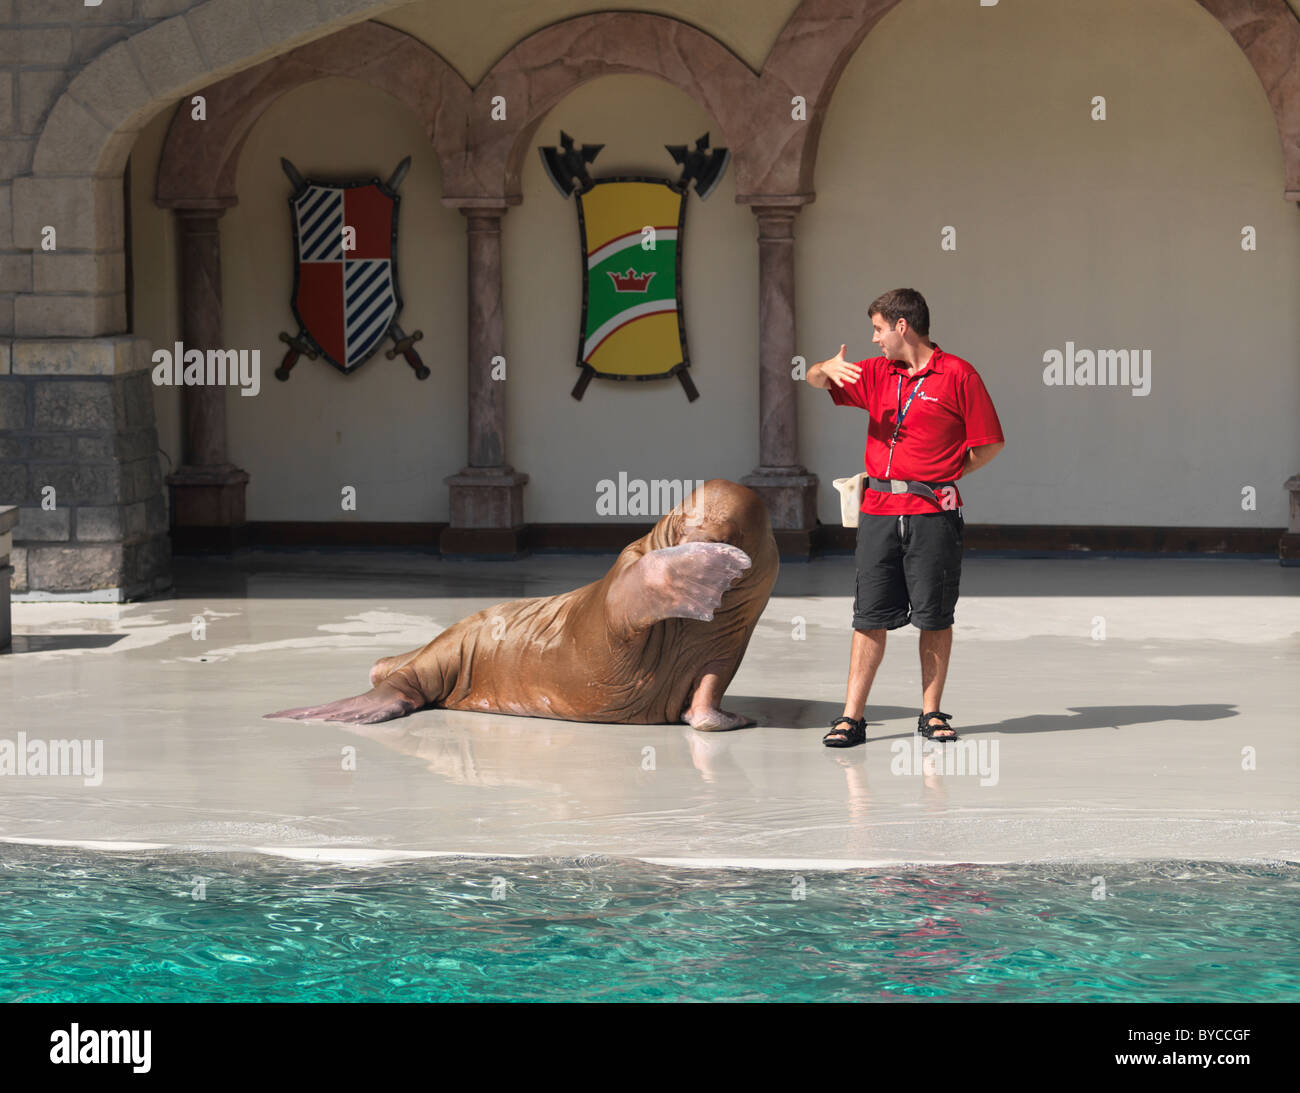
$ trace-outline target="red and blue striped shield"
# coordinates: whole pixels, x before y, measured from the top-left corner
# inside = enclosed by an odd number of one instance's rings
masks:
[[[378,179],[354,182],[321,182],[307,179],[305,187],[290,197],[294,233],[295,280],[291,307],[296,318],[330,363],[346,374],[353,372],[376,352],[403,307],[397,286],[396,253],[398,194]],[[345,228],[354,229],[345,239]]]

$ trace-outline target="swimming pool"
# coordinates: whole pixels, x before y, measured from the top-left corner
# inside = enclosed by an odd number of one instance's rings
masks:
[[[0,848],[0,1001],[178,1001],[737,1000],[1264,1001],[1294,998],[1300,982],[1299,866],[1200,864],[933,866],[833,872],[673,868],[607,858],[520,860],[443,859],[363,866],[305,864],[252,854],[122,853],[11,846]]]

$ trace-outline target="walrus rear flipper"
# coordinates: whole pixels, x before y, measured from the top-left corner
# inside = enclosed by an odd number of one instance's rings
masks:
[[[690,542],[675,546],[649,551],[614,578],[606,600],[606,618],[613,632],[628,634],[644,629],[665,618],[681,618],[710,621],[721,603],[723,594],[752,564],[749,555],[737,547],[717,542]]]
[[[365,694],[320,705],[283,710],[265,715],[266,718],[286,718],[302,720],[321,720],[365,724],[383,722],[408,715],[423,705],[388,683],[382,683]]]

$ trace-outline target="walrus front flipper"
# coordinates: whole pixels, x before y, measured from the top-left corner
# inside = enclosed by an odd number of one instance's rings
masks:
[[[321,705],[289,709],[263,715],[267,718],[286,718],[302,720],[321,720],[365,724],[382,722],[405,716],[423,705],[389,683],[382,683],[365,694]]]
[[[752,565],[749,555],[737,547],[718,542],[688,542],[680,545],[649,551],[615,577],[610,587],[606,602],[606,619],[614,632],[628,634],[642,630],[665,618],[683,618],[711,622],[726,590]]]

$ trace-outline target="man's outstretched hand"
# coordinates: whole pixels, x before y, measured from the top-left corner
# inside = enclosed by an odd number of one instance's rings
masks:
[[[807,374],[807,381],[814,386],[824,389],[828,388],[832,382],[838,387],[843,387],[846,382],[856,382],[862,370],[859,365],[846,361],[844,354],[846,346],[842,344],[838,352],[834,357],[813,366]]]

